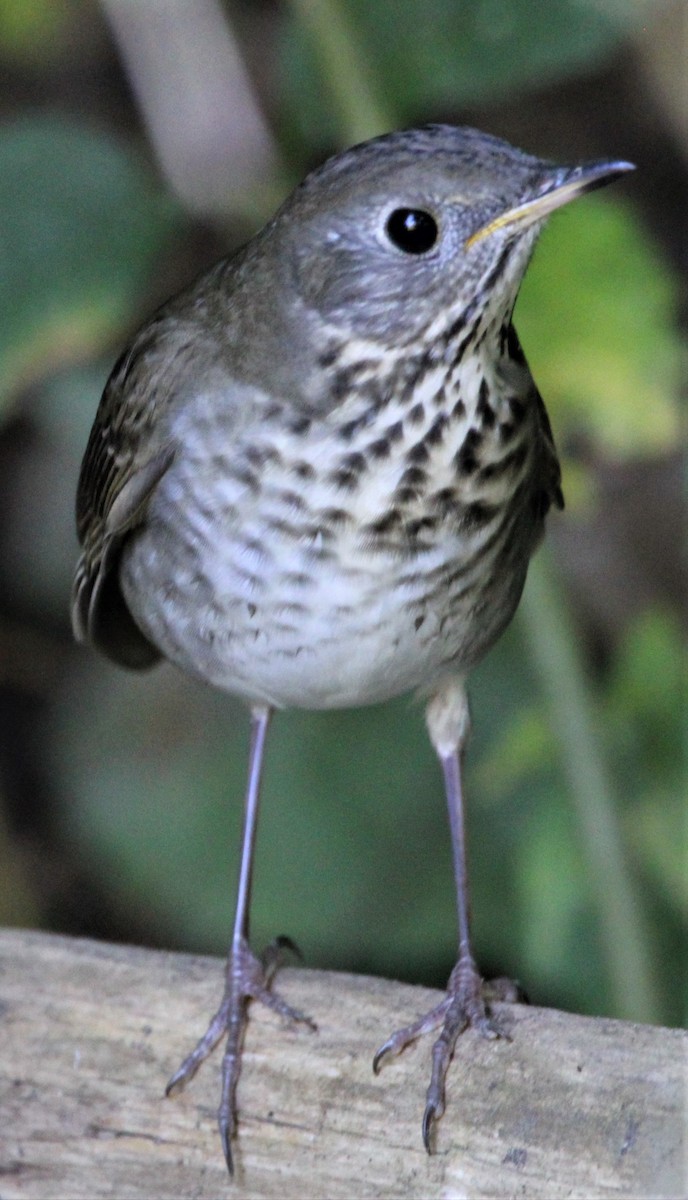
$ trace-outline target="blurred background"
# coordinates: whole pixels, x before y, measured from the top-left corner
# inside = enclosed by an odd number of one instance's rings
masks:
[[[393,127],[438,120],[475,125],[559,162],[607,155],[637,162],[637,173],[558,214],[543,236],[516,310],[516,326],[548,407],[564,463],[567,513],[550,517],[547,547],[536,557],[518,619],[471,680],[474,730],[466,767],[474,922],[478,958],[485,973],[517,977],[534,1003],[675,1024],[685,1016],[684,955],[688,899],[680,737],[684,567],[679,402],[680,347],[686,321],[685,273],[688,146],[686,6],[673,0],[138,0],[0,0],[0,923],[201,952],[223,953],[231,931],[249,722],[242,705],[164,668],[128,675],[73,644],[68,621],[69,588],[77,551],[72,509],[80,461],[103,384],[125,340],[157,304],[251,234],[310,167],[345,145]],[[442,785],[417,702],[408,699],[356,712],[278,714],[269,743],[255,879],[253,939],[257,949],[283,932],[299,943],[307,963],[443,986],[455,959],[454,891]]]

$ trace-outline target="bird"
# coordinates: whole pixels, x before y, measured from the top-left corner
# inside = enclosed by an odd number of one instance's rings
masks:
[[[80,470],[76,508],[81,553],[75,570],[71,614],[75,637],[127,669],[146,669],[161,659],[244,701],[250,711],[251,735],[236,909],[221,1003],[202,1038],[172,1077],[166,1091],[176,1093],[225,1037],[218,1124],[227,1167],[233,1173],[242,1045],[251,1002],[263,1003],[283,1017],[316,1028],[313,1018],[291,1007],[271,985],[286,938],[278,939],[261,959],[249,945],[251,883],[264,749],[271,715],[284,708],[325,709],[371,705],[411,691],[424,699],[427,731],[441,768],[449,816],[457,901],[458,957],[440,1005],[385,1040],[373,1060],[374,1071],[422,1035],[438,1029],[421,1128],[428,1153],[445,1106],[445,1080],[458,1037],[468,1027],[491,1039],[504,1034],[487,1000],[471,939],[461,764],[470,726],[466,679],[513,617],[549,509],[563,507],[560,468],[550,423],[513,325],[513,306],[539,234],[552,211],[634,169],[628,161],[604,160],[559,166],[473,128],[435,124],[383,134],[332,156],[304,179],[259,233],[157,310],[120,355],[102,395]]]

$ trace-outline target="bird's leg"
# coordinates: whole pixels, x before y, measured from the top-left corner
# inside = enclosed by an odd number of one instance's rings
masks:
[[[263,756],[270,711],[266,706],[252,709],[251,741],[240,870],[233,934],[226,966],[226,981],[222,1002],[204,1035],[170,1080],[166,1089],[166,1095],[175,1094],[189,1081],[225,1034],[227,1041],[222,1066],[222,1091],[218,1120],[223,1148],[229,1172],[233,1173],[231,1142],[237,1127],[236,1090],[240,1072],[242,1047],[250,1000],[258,1000],[285,1018],[304,1023],[315,1030],[315,1024],[306,1016],[286,1003],[281,997],[269,989],[282,947],[295,949],[289,939],[280,938],[270,946],[261,961],[253,954],[248,944],[251,885]]]
[[[458,1037],[470,1025],[486,1038],[506,1036],[488,1010],[483,992],[483,983],[473,957],[470,934],[470,911],[466,859],[464,810],[461,780],[461,756],[469,731],[469,713],[465,690],[460,682],[452,680],[445,683],[429,702],[426,715],[430,737],[443,769],[451,835],[457,898],[458,933],[458,960],[449,978],[446,995],[442,1002],[414,1023],[395,1032],[380,1048],[374,1058],[373,1066],[376,1074],[384,1057],[398,1054],[411,1042],[423,1034],[441,1027],[441,1032],[433,1047],[431,1079],[427,1094],[422,1126],[423,1142],[431,1153],[431,1134],[434,1121],[441,1117],[445,1106],[445,1078]],[[509,1000],[519,999],[517,987],[508,980],[498,980],[491,987],[491,998]]]

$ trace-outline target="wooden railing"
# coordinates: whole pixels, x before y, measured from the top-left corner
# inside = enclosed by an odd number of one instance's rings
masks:
[[[436,1128],[436,1153],[428,1158],[421,1143],[420,1124],[429,1069],[430,1040],[425,1039],[373,1077],[371,1054],[390,1031],[430,1006],[433,992],[377,979],[291,969],[280,971],[280,992],[318,1021],[318,1033],[287,1026],[268,1011],[253,1005],[239,1087],[240,1121],[234,1182],[227,1177],[215,1124],[219,1088],[217,1056],[209,1061],[181,1097],[164,1099],[164,1083],[202,1031],[221,991],[222,967],[217,961],[8,929],[0,934],[0,1197],[4,1200],[66,1200],[248,1197],[287,1200],[515,1197],[541,1200],[685,1196],[686,1038],[682,1032],[521,1006],[501,1007],[513,1040],[489,1042],[468,1033],[460,1039],[450,1074],[447,1112]]]

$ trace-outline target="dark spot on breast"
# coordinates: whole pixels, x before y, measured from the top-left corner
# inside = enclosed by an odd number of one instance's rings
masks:
[[[348,369],[352,379],[360,379],[361,376],[369,375],[377,370],[377,363],[369,359],[360,359],[350,365]]]
[[[522,422],[525,415],[526,409],[524,402],[514,395],[508,400],[510,413],[513,420],[516,425]]]
[[[418,355],[417,355],[413,361],[415,369],[415,374],[417,378],[422,378],[429,370],[433,368],[437,360],[438,356],[433,345],[429,345]]]
[[[246,536],[241,539],[241,544],[246,550],[262,559],[273,558],[267,549],[263,540],[254,537]]]
[[[321,353],[318,359],[318,365],[323,368],[329,368],[336,362],[339,355],[339,349],[335,347],[332,347]]]
[[[244,453],[246,460],[254,467],[260,469],[271,459],[274,461],[279,458],[278,452],[271,447],[254,445],[250,445],[245,448]]]
[[[403,472],[398,483],[402,486],[416,486],[426,484],[428,479],[427,474],[423,469],[417,466],[410,466]]]
[[[452,366],[456,367],[460,364],[467,349],[471,345],[474,335],[476,329],[472,328],[459,344],[453,356],[452,362]]]
[[[397,503],[401,505],[409,504],[418,499],[419,493],[415,487],[407,486],[399,486],[394,493],[394,498]]]
[[[401,404],[404,406],[412,402],[416,389],[416,382],[414,378],[406,378],[402,377],[395,382],[395,394]]]
[[[457,508],[459,501],[456,490],[450,487],[446,487],[438,490],[430,496],[430,504],[437,509],[442,516],[445,516]]]
[[[370,400],[371,405],[380,406],[384,401],[379,392],[378,382],[375,376],[375,364],[367,360],[360,360],[337,369],[332,376],[329,388],[331,397],[336,401],[342,401],[353,393],[367,396]],[[372,378],[362,378],[367,374],[372,375]]]
[[[277,498],[279,502],[297,511],[303,511],[307,506],[303,496],[296,492],[290,489],[280,489],[277,494]]]
[[[483,434],[473,426],[467,433],[463,443],[456,455],[454,457],[454,464],[458,472],[465,475],[471,474],[478,468],[479,464],[476,452],[483,439]]]
[[[248,467],[242,467],[234,464],[231,468],[231,477],[248,488],[252,493],[257,494],[260,492],[260,484],[255,472]]]
[[[412,538],[416,538],[421,532],[433,529],[437,526],[437,517],[426,516],[421,518],[407,522],[404,527],[407,534]]]
[[[302,414],[290,419],[288,426],[289,431],[295,435],[300,436],[308,432],[313,422],[309,416]]]
[[[517,334],[514,325],[510,324],[506,333],[506,345],[510,358],[520,365],[525,364],[526,360]]]
[[[311,464],[303,460],[293,464],[291,469],[295,475],[304,480],[312,480],[315,476],[315,471]]]
[[[339,426],[337,430],[338,436],[343,440],[347,442],[351,440],[356,432],[361,428],[364,423],[362,419],[360,418],[353,419]]]
[[[399,526],[401,521],[401,515],[398,509],[392,508],[385,513],[382,517],[366,526],[364,531],[379,535],[388,533],[393,529]]]
[[[305,614],[309,611],[306,605],[296,602],[285,603],[281,608],[281,610],[285,615],[294,616],[300,616]]]
[[[330,386],[330,394],[335,401],[341,401],[348,395],[351,389],[351,377],[348,369],[341,369],[335,373]]]
[[[414,619],[414,628],[417,632],[421,627],[425,620],[425,615],[420,615]]]
[[[496,417],[495,412],[489,401],[490,391],[486,380],[484,376],[480,383],[477,408],[477,413],[484,427],[491,428],[495,425]]]
[[[527,455],[527,446],[521,442],[514,450],[480,469],[478,477],[482,482],[501,477],[510,471],[515,473],[521,468]]]
[[[423,439],[409,449],[406,455],[407,462],[418,464],[427,462],[430,456],[429,450]]]
[[[365,470],[366,464],[365,456],[359,452],[353,452],[342,457],[339,464],[341,469],[352,472],[359,473]]]
[[[397,421],[386,429],[385,436],[393,443],[402,439],[403,437],[403,424],[401,421]]]
[[[408,422],[411,424],[420,424],[424,419],[425,413],[423,403],[418,402],[410,409],[407,415]]]
[[[328,479],[338,488],[342,490],[352,491],[356,489],[358,485],[358,473],[354,471],[343,468],[339,468],[329,474]]]
[[[247,609],[249,617],[252,618],[256,615],[257,610],[257,606],[252,603],[247,603]]]
[[[499,258],[484,283],[482,294],[484,296],[489,295],[504,272],[509,259],[514,251],[515,242],[507,242],[502,251]]]
[[[395,373],[394,389],[402,403],[410,401],[417,387],[427,373],[432,363],[431,354],[426,350],[401,362],[398,369]]]
[[[438,445],[442,441],[445,430],[448,424],[449,419],[446,414],[440,412],[433,422],[430,428],[423,439],[427,445],[431,446]]]
[[[349,514],[342,508],[331,507],[323,510],[319,515],[323,523],[332,526],[340,526],[345,524],[349,519]]]
[[[464,328],[467,320],[468,310],[464,310],[449,326],[442,337],[446,345],[454,341]]]
[[[269,515],[264,522],[265,528],[276,532],[288,539],[297,540],[301,537],[302,531],[301,527],[296,525],[285,518],[274,515]]]
[[[468,529],[478,528],[486,524],[495,516],[499,508],[495,505],[490,505],[483,501],[476,501],[466,506],[464,512],[462,522],[462,526]]]
[[[451,412],[451,419],[457,419],[465,416],[466,412],[465,403],[460,397],[454,405]]]
[[[383,436],[370,444],[366,450],[371,454],[373,458],[380,460],[389,456],[391,452],[391,442],[389,438]]]

